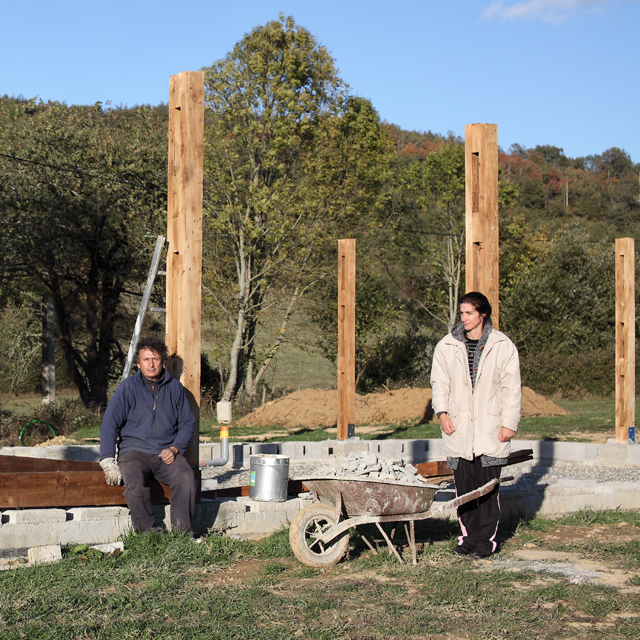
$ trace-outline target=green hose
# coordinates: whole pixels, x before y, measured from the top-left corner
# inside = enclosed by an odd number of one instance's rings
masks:
[[[56,434],[52,426],[48,423],[44,421],[38,419],[34,419],[25,424],[19,435],[20,443],[21,441],[22,446],[26,446],[22,440],[23,435],[26,429],[30,424],[39,423],[46,425],[52,432],[54,437],[56,437]]]

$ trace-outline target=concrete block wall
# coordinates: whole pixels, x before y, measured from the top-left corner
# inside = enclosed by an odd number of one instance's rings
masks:
[[[249,468],[251,456],[263,453],[277,453],[288,456],[293,461],[319,462],[347,456],[352,453],[370,452],[387,459],[401,458],[406,462],[415,463],[446,459],[444,444],[441,438],[426,440],[362,440],[355,438],[349,440],[326,440],[318,442],[243,442],[230,444],[228,468]],[[543,440],[513,440],[512,450],[532,449],[535,462],[552,463],[556,461],[619,467],[640,466],[640,445],[607,443],[599,444],[584,442],[555,442]],[[51,447],[2,447],[0,455],[8,455],[61,460],[84,460],[96,463],[100,457],[100,448],[96,445],[60,445]],[[209,460],[221,457],[220,444],[201,443],[200,448],[200,460]]]
[[[408,463],[417,463],[436,460],[444,460],[446,456],[442,439],[364,440],[355,438],[347,441],[329,440],[314,442],[236,443],[231,443],[228,468],[249,468],[251,456],[259,454],[280,454],[288,456],[293,461],[319,462],[347,456],[351,453],[370,452],[387,459],[402,458]],[[555,461],[619,467],[640,466],[640,445],[608,443],[604,444],[526,440],[513,440],[512,450],[533,449],[534,462],[551,463]],[[99,449],[98,445],[61,445],[48,447],[5,447],[0,450],[0,455],[9,455],[68,460],[99,461]],[[199,455],[201,460],[213,459],[221,457],[220,444],[201,443]]]
[[[5,510],[0,511],[0,556],[3,550],[17,549],[58,544],[99,543],[116,541],[130,526],[129,510],[124,507],[93,507],[87,508],[60,509],[56,508],[37,509]]]
[[[0,555],[26,555],[27,548],[54,545],[95,544],[115,542],[132,527],[127,507],[93,507],[65,509],[50,508],[44,509],[0,510]],[[213,529],[231,536],[251,539],[264,537],[289,523],[300,509],[309,504],[311,497],[291,497],[285,502],[259,502],[246,498],[204,500],[197,504],[193,521],[194,529],[200,533]],[[170,529],[170,505],[156,505],[154,509],[157,521],[164,522],[166,528]]]

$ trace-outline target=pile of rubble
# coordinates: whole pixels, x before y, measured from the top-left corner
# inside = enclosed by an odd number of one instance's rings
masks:
[[[335,466],[326,465],[318,468],[315,477],[343,479],[355,478],[372,479],[388,482],[393,482],[419,486],[424,485],[427,481],[419,475],[416,467],[410,464],[405,464],[402,459],[387,460],[377,457],[375,453],[357,453],[359,454],[350,453],[347,458],[336,460]]]

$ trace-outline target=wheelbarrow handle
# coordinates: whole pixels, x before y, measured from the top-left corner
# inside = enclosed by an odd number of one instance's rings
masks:
[[[511,476],[505,476],[505,477],[493,479],[484,485],[477,489],[462,495],[452,500],[447,501],[436,507],[432,507],[426,512],[430,515],[440,513],[452,508],[456,508],[473,500],[488,494],[498,485],[502,482],[509,481],[515,479]]]

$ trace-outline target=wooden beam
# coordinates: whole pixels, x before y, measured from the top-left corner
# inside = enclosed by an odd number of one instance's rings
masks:
[[[615,431],[617,443],[635,443],[635,251],[633,238],[620,238],[615,241],[616,293],[616,390]]]
[[[426,478],[433,477],[448,476],[453,474],[453,472],[447,465],[446,461],[431,461],[429,462],[419,463],[415,465],[420,475]]]
[[[55,507],[104,506],[126,505],[123,486],[110,486],[106,484],[103,472],[98,463],[29,458],[13,456],[0,456],[0,508],[36,508]],[[172,490],[152,477],[147,484],[151,490],[151,499],[153,504],[169,504]],[[200,488],[200,472],[195,470],[197,487]]]
[[[204,75],[202,71],[181,73],[170,77],[168,175],[168,219],[167,238],[169,245],[167,257],[166,340],[171,358],[166,368],[172,376],[180,380],[184,386],[196,419],[196,430],[185,455],[193,467],[198,467],[201,335],[202,227],[204,104]]]
[[[0,473],[29,473],[67,471],[90,471],[103,472],[98,462],[94,462],[25,457],[21,456],[14,456],[0,455]]]
[[[499,323],[499,237],[498,208],[498,127],[493,124],[473,124],[465,126],[465,172],[466,194],[466,292],[478,291],[487,296],[493,308],[492,319],[493,325],[498,329]]]
[[[355,435],[355,306],[356,284],[356,239],[343,239],[338,241],[338,375],[337,388],[338,394],[337,417],[337,440],[345,440]]]

